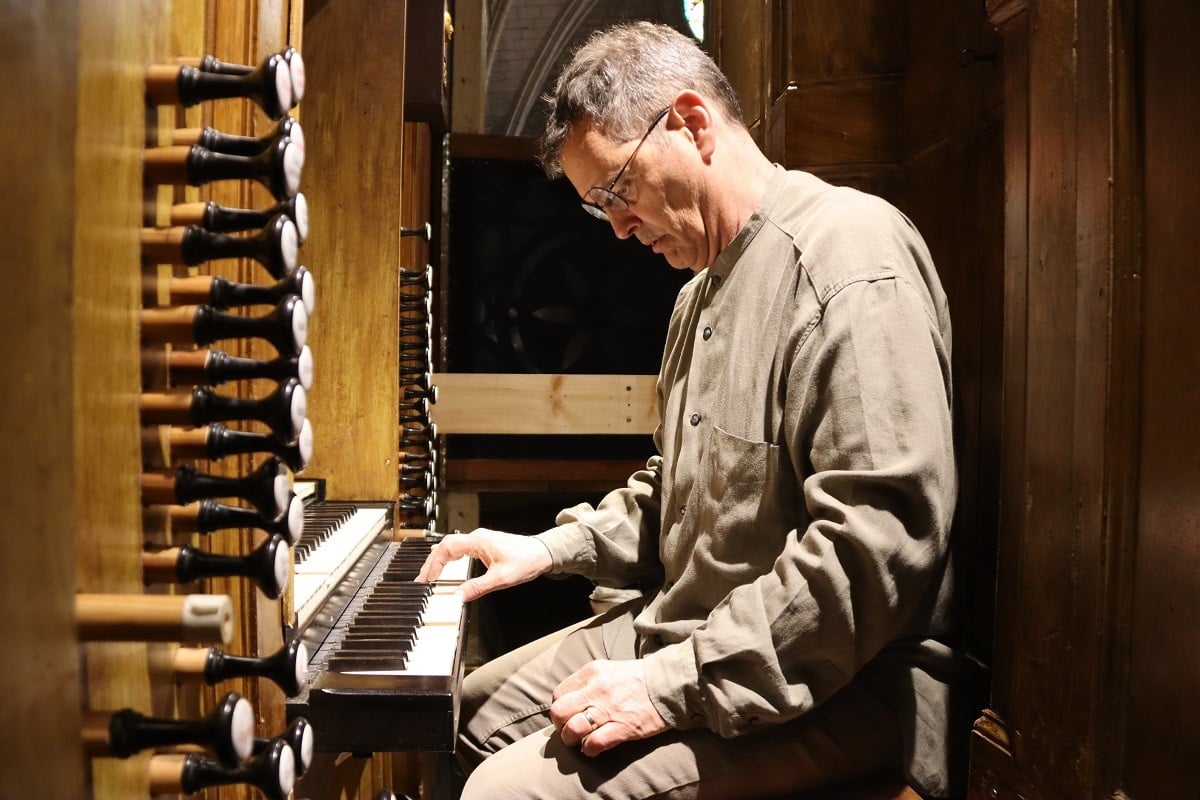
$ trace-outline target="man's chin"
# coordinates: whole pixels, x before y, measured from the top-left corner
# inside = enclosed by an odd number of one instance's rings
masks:
[[[669,265],[671,267],[676,270],[697,272],[704,267],[685,262],[679,257],[677,253],[671,252],[663,252],[662,255]]]

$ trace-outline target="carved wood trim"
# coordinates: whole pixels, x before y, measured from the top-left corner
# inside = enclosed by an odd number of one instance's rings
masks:
[[[990,22],[997,27],[1002,27],[1019,15],[1027,11],[1029,7],[1029,0],[987,0],[986,5],[987,16]]]
[[[987,708],[976,722],[974,728],[974,732],[985,739],[990,745],[1002,751],[1006,757],[1012,758],[1012,747],[1009,733],[1006,724],[993,709]]]

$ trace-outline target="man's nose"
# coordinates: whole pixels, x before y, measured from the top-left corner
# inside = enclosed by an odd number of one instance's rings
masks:
[[[628,208],[621,210],[610,210],[608,213],[608,218],[616,236],[620,239],[626,239],[633,235],[636,230],[639,221],[635,214],[634,214]]]

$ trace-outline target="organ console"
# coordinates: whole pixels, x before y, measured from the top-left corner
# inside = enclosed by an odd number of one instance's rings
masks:
[[[180,720],[149,717],[130,708],[111,713],[92,711],[85,712],[83,734],[85,749],[92,755],[126,758],[146,749],[188,744],[200,745],[214,754],[222,766],[235,767],[251,756],[254,743],[254,714],[250,703],[236,692],[228,692],[205,717],[194,720]]]
[[[274,120],[282,117],[294,104],[294,89],[291,71],[287,62],[280,54],[271,54],[257,67],[245,73],[235,74],[208,71],[187,65],[150,65],[146,71],[146,93],[148,102],[154,105],[177,105],[189,107],[208,100],[236,98],[245,98],[255,101],[268,117]]]
[[[239,156],[215,152],[199,145],[150,148],[144,153],[143,174],[146,183],[157,184],[202,186],[218,180],[254,180],[266,187],[278,201],[293,197],[299,190],[306,149],[285,137],[277,141],[264,151],[254,156]]]
[[[437,395],[429,380],[433,268],[406,270],[400,277],[401,356],[404,361],[402,422],[422,452],[399,454],[404,471],[386,454],[401,490],[376,503],[315,501],[307,508],[292,490],[291,473],[303,471],[313,456],[313,434],[306,407],[314,363],[306,336],[315,296],[313,275],[299,263],[298,250],[309,234],[308,199],[299,190],[307,152],[304,129],[286,113],[305,93],[304,62],[291,47],[251,67],[208,57],[145,69],[145,97],[149,104],[184,106],[238,96],[255,102],[277,123],[254,133],[219,109],[186,115],[165,109],[144,116],[166,122],[170,129],[138,131],[149,143],[141,163],[145,228],[140,231],[141,257],[123,285],[143,288],[138,315],[142,384],[123,396],[138,393],[143,455],[138,482],[142,530],[134,532],[142,579],[148,584],[210,582],[225,594],[78,594],[76,600],[79,641],[167,642],[175,681],[167,707],[215,709],[201,720],[166,720],[124,711],[87,711],[92,754],[196,744],[214,751],[214,760],[194,752],[158,753],[148,760],[148,793],[190,793],[225,784],[246,783],[268,797],[285,797],[312,761],[313,748],[361,752],[452,747],[465,624],[451,569],[436,587],[419,586],[400,569],[424,540],[416,530],[394,532],[394,510],[436,510],[430,467],[438,462],[428,412]],[[256,697],[258,678],[276,683],[290,698],[287,730],[276,739],[254,738],[250,702],[214,696],[206,687],[224,681]],[[156,266],[198,266],[217,259],[254,261],[227,272],[238,280]],[[181,643],[227,643],[239,618],[258,627],[236,641],[246,656],[231,655],[216,647],[181,647]],[[253,746],[221,740],[219,726],[236,714],[248,720]],[[258,181],[275,199],[257,205],[245,189],[220,182]],[[298,711],[310,704],[322,721],[341,716],[328,743],[319,722]],[[351,718],[371,697],[381,705],[361,729]],[[278,383],[259,398],[253,386],[224,384],[262,379]],[[429,222],[399,232],[399,236],[433,239]],[[252,339],[269,342],[279,357],[264,360]],[[256,468],[233,456],[264,453]],[[270,432],[240,430],[242,423],[262,423]],[[271,305],[273,309],[242,311],[249,305]],[[208,468],[184,462],[214,460]],[[222,54],[253,51],[223,47]],[[290,601],[269,603],[291,591]]]
[[[298,242],[302,244],[308,236],[309,221],[307,199],[302,191],[266,209],[243,209],[224,206],[211,201],[179,204],[172,207],[170,213],[170,223],[174,226],[196,225],[206,230],[217,233],[228,233],[245,231],[267,226],[276,215],[284,215],[295,224]]]
[[[197,387],[189,393],[149,392],[139,395],[142,424],[189,425],[198,426],[234,420],[253,420],[263,422],[283,441],[291,442],[300,436],[306,416],[307,394],[297,378],[289,378],[266,396],[258,400],[220,395],[210,387]]]
[[[142,558],[143,578],[148,583],[187,583],[215,577],[244,577],[252,580],[268,598],[276,599],[281,596],[288,583],[290,571],[290,552],[287,539],[277,533],[272,535],[245,557],[209,553],[187,544],[155,551],[144,551]]]
[[[210,386],[219,385],[232,381],[250,379],[268,379],[283,383],[295,379],[306,391],[311,388],[313,376],[313,360],[311,350],[305,344],[295,358],[283,358],[267,361],[237,357],[216,349],[158,351],[142,350],[142,372],[148,383],[151,376],[162,376],[163,383],[169,387],[205,385]]]
[[[281,213],[274,216],[255,236],[238,236],[210,231],[197,225],[164,229],[146,228],[142,229],[141,242],[143,256],[149,263],[174,264],[193,266],[211,260],[230,258],[251,258],[261,264],[273,278],[280,279],[296,266],[299,246],[299,236],[295,223],[286,215]]]
[[[226,768],[195,753],[185,754],[157,755],[150,759],[147,772],[148,786],[150,794],[191,794],[207,788],[236,784],[254,785],[268,800],[286,800],[294,787],[295,775],[295,757],[290,746],[281,739],[275,739],[260,753],[232,769]]]
[[[290,500],[291,477],[283,461],[272,455],[250,474],[237,478],[202,473],[186,464],[173,470],[152,470],[141,473],[141,487],[143,502],[147,504],[173,504],[183,505],[206,498],[236,497],[248,501],[267,519],[279,520],[287,511]]]

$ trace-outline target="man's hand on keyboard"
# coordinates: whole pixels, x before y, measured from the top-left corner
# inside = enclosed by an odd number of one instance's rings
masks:
[[[434,546],[417,577],[418,581],[431,582],[437,580],[446,564],[464,556],[475,558],[485,565],[487,571],[481,576],[465,581],[461,587],[464,602],[468,602],[493,591],[526,582],[551,571],[553,564],[548,548],[535,538],[480,528],[466,534],[449,534]]]

